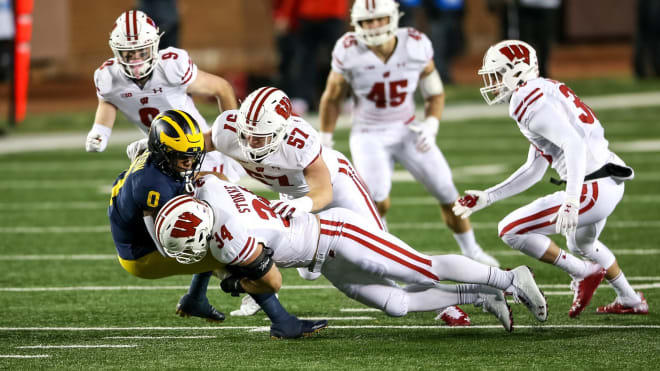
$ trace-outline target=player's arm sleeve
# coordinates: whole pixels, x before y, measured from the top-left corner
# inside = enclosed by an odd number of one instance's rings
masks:
[[[146,227],[159,253],[164,257],[168,257],[158,240],[155,229],[155,223],[153,215],[145,213],[143,219]]]
[[[320,210],[328,205],[332,201],[333,191],[329,170],[321,154],[321,149],[319,149],[319,154],[303,171],[304,176],[309,186],[310,190],[306,196],[312,199],[312,212]]]
[[[551,105],[544,105],[537,109],[531,117],[528,126],[530,130],[543,136],[557,146],[561,148],[564,154],[567,174],[566,185],[566,197],[575,200],[579,200],[586,171],[586,164],[587,156],[583,138],[583,133],[579,132],[570,122],[562,110],[554,109]]]
[[[526,190],[541,180],[548,167],[549,163],[533,145],[530,145],[526,162],[504,181],[490,188],[484,191],[489,195],[490,204],[520,193]]]
[[[159,64],[163,66],[166,78],[174,86],[182,86],[186,88],[197,78],[198,71],[197,67],[193,62],[186,50],[170,47],[159,52],[160,58]]]
[[[211,130],[209,138],[212,145],[212,149],[226,154],[227,148],[227,144],[234,140],[237,136],[237,128],[236,123],[238,116],[238,110],[227,110],[218,116],[211,127]]]
[[[112,87],[112,77],[109,72],[108,67],[102,67],[94,71],[94,81],[96,94],[99,100],[108,100],[108,95],[111,91]]]

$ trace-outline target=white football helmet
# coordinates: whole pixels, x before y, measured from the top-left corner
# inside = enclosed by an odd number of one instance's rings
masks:
[[[522,41],[516,40],[504,40],[490,47],[484,56],[482,68],[477,73],[482,76],[484,83],[484,87],[479,90],[486,102],[490,105],[505,101],[521,83],[539,77],[538,62],[535,50],[528,44]]]
[[[252,161],[259,162],[278,149],[286,134],[292,112],[291,103],[288,96],[282,91],[273,87],[262,87],[252,92],[242,103],[240,107],[237,125],[237,130],[239,145],[246,157]]]
[[[156,218],[155,225],[157,238],[167,255],[174,258],[179,262],[185,264],[190,264],[198,262],[204,258],[208,249],[208,243],[212,235],[214,219],[213,212],[210,206],[206,203],[189,195],[180,195],[168,201],[161,209]]]
[[[398,28],[398,23],[400,18],[403,14],[398,11],[399,4],[393,0],[356,0],[353,5],[351,12],[351,23],[354,27],[356,36],[359,40],[369,46],[374,46],[382,44],[388,41],[395,33]],[[361,21],[379,18],[389,16],[389,23],[379,28],[369,29],[363,28],[360,24]]]
[[[117,19],[110,34],[109,44],[113,52],[125,75],[133,79],[140,79],[147,76],[151,73],[157,62],[158,58],[158,46],[161,35],[154,21],[143,12],[138,10],[130,10],[123,13]]]

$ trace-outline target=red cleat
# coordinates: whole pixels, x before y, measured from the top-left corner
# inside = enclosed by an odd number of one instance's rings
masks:
[[[447,326],[469,326],[471,322],[469,316],[461,309],[457,306],[450,306],[439,312],[435,319],[444,321]]]
[[[605,269],[601,268],[598,271],[580,279],[573,279],[571,283],[571,288],[574,292],[574,298],[573,303],[568,313],[570,318],[576,318],[587,306],[591,300],[597,288],[602,281],[606,273]]]
[[[596,311],[597,314],[637,314],[646,315],[649,313],[648,309],[648,305],[646,300],[642,292],[637,292],[637,293],[641,300],[641,302],[637,304],[629,306],[625,305],[620,302],[618,296],[616,300],[609,305],[598,307]]]

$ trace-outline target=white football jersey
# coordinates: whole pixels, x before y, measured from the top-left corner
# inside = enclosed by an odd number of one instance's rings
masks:
[[[302,197],[309,192],[309,187],[302,172],[321,155],[329,170],[332,182],[338,171],[338,163],[337,158],[333,150],[322,151],[321,144],[318,132],[302,118],[297,116],[290,116],[291,123],[283,141],[278,149],[260,162],[253,162],[244,154],[239,145],[236,124],[239,112],[238,110],[227,110],[217,117],[212,127],[212,140],[214,148],[238,162],[249,176],[265,184],[275,191],[296,198]]]
[[[209,203],[213,209],[214,217],[213,232],[209,248],[214,257],[222,263],[237,265],[242,263],[253,254],[259,242],[274,249],[273,258],[279,267],[306,266],[311,263],[315,255],[318,238],[318,225],[313,214],[304,213],[298,217],[287,220],[273,212],[267,200],[238,185],[226,182],[209,175],[197,181],[195,196]]]
[[[530,129],[530,125],[552,125],[552,127],[543,127],[542,129],[562,134],[571,127],[580,135],[586,148],[587,157],[586,162],[586,175],[598,169],[608,162],[624,163],[608,149],[608,142],[605,137],[603,128],[593,111],[577,97],[575,93],[563,83],[543,78],[536,78],[522,85],[512,94],[509,107],[509,114],[517,123],[522,133],[550,163],[563,180],[567,178],[567,170],[564,152],[560,147],[538,132],[539,128],[535,131]],[[545,117],[541,115],[550,115],[554,117]]]
[[[109,59],[94,72],[94,80],[98,97],[103,100],[112,104],[143,132],[147,135],[152,119],[161,112],[170,109],[176,109],[183,110],[192,115],[198,123],[203,131],[208,131],[208,125],[195,106],[192,98],[186,92],[187,88],[197,77],[197,68],[185,50],[171,47],[159,51],[157,63],[144,87],[140,88],[133,80],[129,78],[121,71],[121,67],[115,58]]]
[[[396,32],[397,43],[394,51],[390,58],[385,63],[380,59],[365,45],[358,40],[353,32],[348,32],[338,40],[333,50],[331,66],[333,70],[341,74],[351,86],[356,99],[353,114],[353,125],[358,126],[364,125],[370,127],[388,125],[398,125],[412,122],[415,115],[414,93],[417,87],[421,72],[433,57],[433,51],[430,41],[427,36],[413,28],[399,28]]]

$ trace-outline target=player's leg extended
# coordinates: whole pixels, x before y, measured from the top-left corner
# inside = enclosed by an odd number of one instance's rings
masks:
[[[214,308],[209,302],[206,296],[207,287],[213,270],[219,270],[224,271],[224,264],[221,264],[210,255],[208,255],[199,262],[192,264],[184,264],[178,263],[175,259],[163,257],[160,253],[154,251],[135,260],[127,260],[119,258],[120,263],[125,270],[134,275],[141,278],[154,279],[166,277],[174,275],[194,274],[191,283],[188,293],[183,296],[179,301],[176,308],[176,313],[183,317],[192,316],[203,318],[211,322],[219,322],[224,320],[225,315]]]
[[[391,181],[394,168],[394,161],[392,154],[396,147],[396,143],[389,143],[397,138],[387,132],[367,132],[352,130],[350,137],[350,148],[352,156],[352,160],[358,173],[364,181],[377,207],[383,221],[385,221],[385,215],[390,206],[389,195],[391,188]]]
[[[414,284],[431,286],[439,281],[448,280],[460,282],[485,284],[512,292],[518,297],[522,298],[538,319],[544,321],[547,315],[545,299],[539,290],[526,267],[520,267],[510,271],[504,271],[498,268],[487,266],[466,257],[458,255],[429,256],[418,252],[404,242],[388,233],[363,224],[360,216],[344,209],[333,209],[320,214],[321,232],[320,243],[329,243],[330,249],[326,264],[332,263],[335,258],[344,261],[373,276]]]
[[[366,185],[358,173],[353,167],[349,160],[336,150],[339,166],[338,173],[333,182],[333,199],[326,209],[337,207],[349,209],[362,216],[366,222],[370,222],[379,229],[385,229],[385,226],[381,219],[378,211]]]
[[[476,241],[469,219],[463,219],[455,215],[452,210],[452,206],[459,196],[458,192],[453,182],[451,171],[447,162],[439,148],[435,145],[427,152],[421,153],[416,149],[414,138],[415,134],[410,132],[405,135],[412,136],[405,143],[401,150],[394,155],[396,160],[402,164],[431,194],[435,198],[439,201],[443,220],[451,231],[461,250],[462,254],[485,264],[498,267],[499,263],[496,259],[484,252]]]

